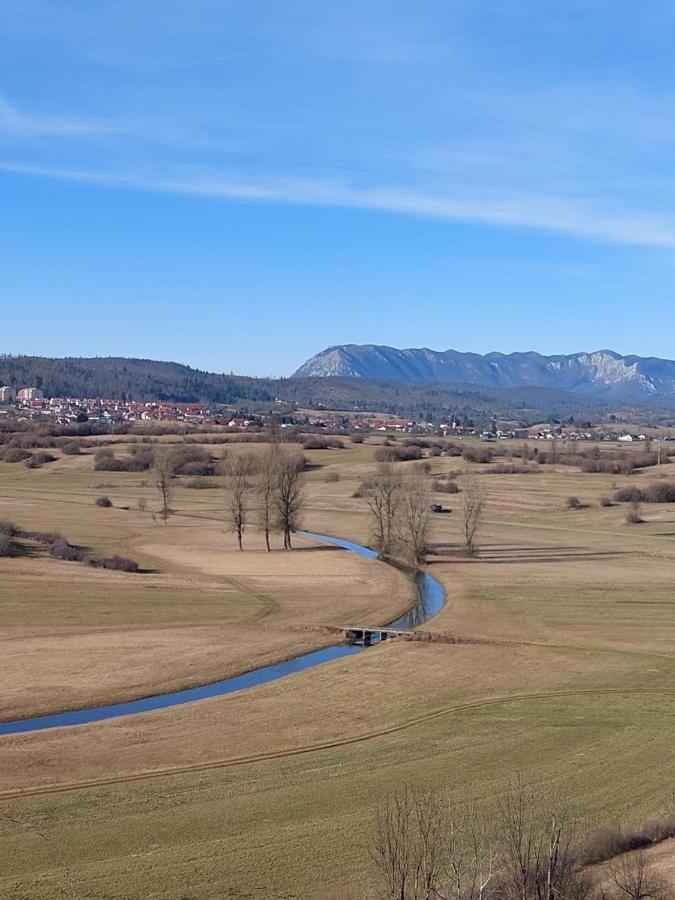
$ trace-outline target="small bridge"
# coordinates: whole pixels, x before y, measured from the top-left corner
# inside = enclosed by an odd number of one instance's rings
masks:
[[[343,639],[355,643],[362,643],[367,646],[375,642],[383,641],[389,639],[393,639],[402,635],[410,635],[413,633],[409,630],[396,628],[385,626],[368,626],[348,624],[349,625],[333,625],[325,626],[326,629],[332,632],[341,634]]]

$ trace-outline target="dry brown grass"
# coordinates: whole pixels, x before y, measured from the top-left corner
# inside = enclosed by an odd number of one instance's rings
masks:
[[[445,584],[449,603],[428,630],[489,639],[494,645],[393,643],[241,694],[90,726],[3,738],[0,742],[0,769],[4,790],[92,781],[99,786],[4,800],[23,826],[5,825],[4,847],[13,848],[0,887],[7,896],[51,897],[64,880],[62,858],[77,889],[130,897],[172,897],[189,888],[197,896],[308,896],[344,883],[372,897],[378,884],[366,850],[374,809],[385,792],[402,783],[463,791],[484,806],[513,774],[564,790],[575,810],[597,826],[613,818],[636,822],[662,807],[671,786],[675,699],[675,605],[670,596],[675,567],[675,505],[645,510],[646,524],[635,530],[625,526],[621,507],[600,507],[597,501],[633,479],[582,473],[568,466],[549,467],[537,476],[482,474],[480,464],[459,463],[482,480],[489,498],[476,561],[459,558],[461,514],[434,517],[431,571]],[[73,595],[91,620],[87,663],[71,671],[70,692],[97,658],[109,629],[131,663],[126,683],[110,666],[104,690],[122,690],[150,679],[142,649],[173,662],[162,673],[214,672],[218,662],[220,636],[239,635],[240,651],[225,649],[222,663],[234,666],[281,651],[270,635],[306,636],[303,625],[364,616],[382,621],[406,600],[407,583],[400,573],[337,551],[306,550],[292,555],[232,552],[217,520],[219,491],[178,491],[176,516],[165,529],[134,509],[139,495],[152,496],[138,476],[110,474],[104,487],[85,459],[71,457],[39,470],[19,472],[0,488],[0,516],[28,527],[58,527],[74,542],[91,543],[98,552],[122,552],[157,572],[139,577],[100,573],[45,560],[4,561],[15,577],[2,579],[0,613],[27,649],[48,661],[40,677],[43,686],[58,654],[44,651],[44,638],[73,640]],[[316,451],[318,469],[310,473],[306,527],[367,541],[366,504],[351,494],[372,467],[372,446],[348,451]],[[108,624],[96,617],[114,608],[102,585],[140,584],[149,585]],[[22,705],[20,649],[4,672],[13,681],[12,704]],[[458,469],[457,459],[435,458],[431,479]],[[39,586],[54,582],[57,610],[40,600]],[[91,501],[96,492],[110,494],[116,508],[100,512]],[[577,495],[587,508],[567,512],[564,500]],[[49,831],[49,850],[33,831],[36,823]],[[649,474],[673,479],[673,463]],[[163,595],[161,616],[150,598]],[[341,479],[325,481],[327,466]],[[87,605],[88,589],[101,600]],[[126,780],[153,771],[158,777]]]

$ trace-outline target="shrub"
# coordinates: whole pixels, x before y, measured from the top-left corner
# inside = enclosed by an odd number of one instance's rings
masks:
[[[334,483],[340,481],[340,474],[336,472],[329,471],[324,478],[325,483]]]
[[[98,471],[123,472],[139,472],[147,470],[152,464],[147,458],[140,456],[132,456],[121,458],[117,458],[113,456],[103,456],[95,459],[94,469]]]
[[[109,497],[105,496],[99,496],[95,501],[95,505],[104,508],[109,508],[113,506],[113,504]]]
[[[81,549],[70,544],[64,537],[60,536],[50,545],[49,550],[50,555],[55,558],[66,561],[75,561],[80,562],[88,560],[87,554]]]
[[[643,492],[645,501],[652,503],[671,503],[675,502],[675,484],[664,482],[662,483],[653,483],[647,486]]]
[[[206,476],[215,474],[215,463],[214,458],[201,447],[197,446],[184,446],[171,450],[170,457],[173,469],[175,475],[197,476],[199,475]]]
[[[81,452],[81,446],[78,442],[69,442],[63,445],[62,449],[62,453],[66,455],[79,455]]]
[[[94,567],[126,572],[138,572],[139,567],[137,562],[125,557],[115,555],[112,557],[92,557],[87,560],[88,564]]]
[[[566,501],[566,508],[576,510],[582,508],[582,505],[579,499],[575,496],[569,496]]]
[[[143,512],[145,512],[147,506],[145,497],[139,497],[136,503],[138,511]]]
[[[599,501],[599,505],[602,507],[611,507],[615,504],[614,503],[612,499],[608,497],[601,497]]]
[[[365,443],[365,437],[361,434],[354,434],[351,436],[351,440],[353,444],[361,444]]]
[[[303,445],[303,449],[308,450],[339,449],[344,449],[344,443],[339,438],[331,436],[312,436],[304,440]]]
[[[18,530],[16,526],[12,522],[8,521],[0,521],[0,535],[8,536],[9,537],[13,537],[18,534]]]
[[[4,558],[16,556],[18,551],[14,541],[10,535],[0,532],[0,557],[4,557]]]
[[[628,486],[615,491],[614,500],[621,503],[638,501],[643,501],[645,498],[643,492],[638,488],[634,486]]]
[[[464,461],[482,464],[488,463],[492,460],[493,452],[490,448],[466,447],[461,454]]]
[[[38,468],[50,462],[53,462],[56,458],[55,456],[45,451],[39,451],[26,458],[23,464],[28,468]]]
[[[451,494],[456,494],[460,492],[459,487],[455,481],[448,479],[439,480],[434,481],[433,487],[433,491]]]
[[[3,458],[3,461],[7,463],[15,463],[23,461],[31,457],[31,453],[23,448],[13,447],[5,451]]]
[[[419,447],[415,446],[411,447],[397,446],[385,446],[378,448],[375,452],[375,459],[379,462],[399,462],[417,460],[422,459],[422,453]]]

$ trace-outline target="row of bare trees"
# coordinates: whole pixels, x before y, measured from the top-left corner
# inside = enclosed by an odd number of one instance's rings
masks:
[[[384,559],[401,556],[415,565],[423,564],[427,555],[430,518],[431,485],[425,471],[418,467],[402,470],[399,464],[387,462],[380,464],[376,472],[365,481],[363,487],[371,519],[373,546]],[[463,488],[462,521],[464,546],[467,556],[475,556],[478,552],[476,538],[485,506],[485,498],[482,486],[474,479],[467,479]]]
[[[381,873],[386,894],[392,900],[667,900],[672,894],[641,853],[626,855],[603,870],[593,870],[587,865],[583,839],[578,826],[558,799],[547,799],[519,782],[498,799],[496,812],[487,818],[470,806],[453,804],[438,794],[406,789],[387,801],[377,818],[371,850],[371,854]]]
[[[273,532],[282,533],[284,549],[292,549],[292,535],[300,528],[300,518],[303,506],[304,458],[299,451],[273,443],[264,454],[234,454],[227,458],[225,469],[226,499],[230,527],[236,536],[239,549],[243,550],[244,534],[252,516],[257,527],[263,533],[267,551],[271,550],[270,538]]]
[[[227,522],[236,537],[239,549],[243,550],[244,535],[249,525],[254,523],[264,536],[266,549],[271,551],[271,534],[278,533],[282,534],[284,549],[292,549],[292,535],[299,529],[301,512],[303,507],[304,457],[300,451],[274,442],[263,454],[237,453],[229,455],[224,462]],[[170,515],[175,472],[171,453],[167,450],[156,454],[153,476],[160,502],[159,517],[166,524]]]
[[[372,538],[374,547],[383,558],[402,556],[415,565],[421,564],[426,558],[430,517],[430,484],[424,473],[416,468],[403,471],[396,463],[385,462],[380,464],[376,472],[365,481],[363,486],[371,518],[373,533]]]

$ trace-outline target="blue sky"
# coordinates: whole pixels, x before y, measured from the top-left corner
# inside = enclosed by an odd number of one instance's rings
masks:
[[[173,359],[211,370],[283,376],[327,344],[353,342],[479,351],[535,349],[545,353],[610,348],[626,353],[674,357],[675,321],[675,7],[671,2],[610,0],[339,0],[283,0],[0,0],[0,351],[63,355],[121,355]]]

